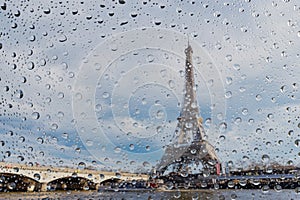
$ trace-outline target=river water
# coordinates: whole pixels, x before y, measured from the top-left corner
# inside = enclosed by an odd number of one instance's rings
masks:
[[[188,191],[178,191],[164,192],[152,191],[118,192],[103,192],[89,191],[85,192],[79,191],[52,192],[14,193],[0,193],[0,199],[38,199],[45,200],[49,199],[74,200],[94,199],[109,200],[151,200],[185,199],[190,200],[197,200],[195,199],[203,200],[207,199],[216,200],[255,200],[259,199],[268,200],[293,200],[300,199],[300,194],[295,192],[294,190],[283,190],[279,192],[272,190],[266,192],[262,192],[261,190],[200,190],[192,190]]]

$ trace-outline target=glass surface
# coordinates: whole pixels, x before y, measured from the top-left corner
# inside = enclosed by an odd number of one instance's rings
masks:
[[[30,191],[29,198],[74,198],[74,194],[84,198],[116,198],[122,193],[125,199],[175,198],[198,199],[207,198],[218,199],[273,198],[279,191],[282,198],[296,198],[300,190],[299,176],[300,150],[299,86],[300,68],[299,64],[300,48],[300,2],[290,0],[182,1],[125,0],[99,1],[4,1],[0,3],[0,195],[17,198]]]

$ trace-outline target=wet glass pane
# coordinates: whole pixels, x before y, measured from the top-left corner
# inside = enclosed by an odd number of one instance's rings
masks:
[[[299,171],[300,152],[299,83],[300,71],[299,64],[300,30],[299,26],[300,2],[289,0],[182,1],[124,0],[100,1],[11,1],[5,0],[0,3],[0,194],[4,198],[40,198],[141,199],[275,199],[297,199],[300,192]]]

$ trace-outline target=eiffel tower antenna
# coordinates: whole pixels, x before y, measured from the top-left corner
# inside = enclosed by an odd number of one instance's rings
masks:
[[[202,122],[202,118],[199,115],[199,109],[197,101],[196,90],[194,78],[193,56],[192,58],[193,50],[188,39],[188,45],[185,51],[186,56],[185,69],[185,89],[182,107],[181,110],[180,115],[177,119],[178,121],[173,140],[172,140],[171,144],[166,147],[165,153],[159,163],[157,167],[157,172],[163,173],[169,166],[173,165],[174,169],[178,171],[182,170],[184,165],[188,165],[192,163],[202,163],[203,168],[208,169],[214,174],[218,174],[220,170],[219,160],[214,150],[214,148],[209,142],[204,139],[205,133]]]

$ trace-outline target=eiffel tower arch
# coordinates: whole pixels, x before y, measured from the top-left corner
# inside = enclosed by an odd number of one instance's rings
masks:
[[[173,172],[184,173],[190,173],[187,166],[193,164],[198,165],[202,165],[202,172],[204,172],[208,175],[215,175],[220,173],[220,161],[216,154],[213,146],[209,142],[204,139],[205,133],[201,116],[199,116],[199,109],[196,94],[196,88],[194,78],[194,70],[192,60],[193,51],[191,46],[188,42],[188,46],[185,50],[186,57],[185,68],[185,84],[184,97],[180,115],[177,119],[178,123],[175,131],[173,139],[170,145],[166,146],[165,152],[159,163],[156,167],[156,172],[162,174],[171,166],[173,166]]]

